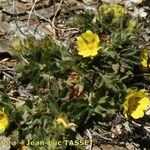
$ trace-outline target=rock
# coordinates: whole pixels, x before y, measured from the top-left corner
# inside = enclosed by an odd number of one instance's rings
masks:
[[[135,147],[132,143],[128,143],[127,141],[126,146],[127,150],[135,150]]]
[[[13,7],[13,5],[9,6],[4,7],[2,11],[8,14],[13,15],[26,14],[26,10],[20,9],[22,8],[17,8],[17,9]]]
[[[10,43],[11,43],[10,39],[8,39],[4,37],[2,38],[0,38],[0,53],[2,53],[6,52],[10,54],[11,56],[12,54]]]
[[[125,148],[117,145],[103,144],[102,143],[101,148],[103,150],[125,150]]]
[[[0,136],[0,144],[1,142],[0,146],[0,150],[10,150],[11,146],[10,145],[10,138],[5,136]]]
[[[25,3],[29,3],[33,1],[31,0],[19,0],[19,1]]]
[[[64,2],[68,5],[75,5],[77,2],[77,0],[64,0]]]
[[[121,4],[125,1],[121,0],[102,0],[102,2],[109,3]]]
[[[1,22],[0,24],[0,36],[6,35],[5,34],[5,30],[4,29],[1,25]]]
[[[43,26],[46,26],[41,24],[39,25],[35,25],[30,28],[31,31],[34,36],[37,40],[40,40],[46,36],[45,32],[43,32]]]
[[[7,2],[7,0],[1,0],[0,2],[5,3],[3,2]]]
[[[82,0],[85,5],[94,5],[98,3],[98,0]]]
[[[3,15],[1,10],[0,12],[0,36],[5,35],[5,31],[3,27],[2,17]]]
[[[3,27],[5,30],[6,35],[14,35],[16,31],[16,24],[13,22],[9,22],[11,23],[4,22],[3,25]]]

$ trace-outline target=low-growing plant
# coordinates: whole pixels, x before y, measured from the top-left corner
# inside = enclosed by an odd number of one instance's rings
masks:
[[[40,41],[35,40],[32,36],[24,40],[17,38],[14,41],[12,45],[14,49],[14,57],[19,61],[16,70],[16,80],[13,88],[17,88],[21,86],[28,90],[28,95],[24,100],[11,101],[6,92],[1,93],[0,102],[3,107],[8,107],[5,101],[7,100],[11,104],[9,109],[12,111],[8,115],[12,122],[9,127],[7,134],[9,134],[13,137],[17,137],[17,141],[24,141],[23,145],[29,145],[33,149],[65,149],[68,145],[62,144],[60,145],[56,142],[70,139],[75,140],[77,134],[86,131],[87,128],[93,129],[100,128],[103,124],[107,127],[112,118],[117,111],[122,111],[123,104],[128,86],[127,82],[134,78],[135,67],[139,65],[140,53],[137,48],[138,32],[140,32],[140,26],[137,20],[129,15],[127,11],[121,6],[116,5],[112,6],[106,5],[102,5],[98,10],[98,14],[92,14],[88,12],[75,16],[75,22],[71,19],[70,26],[79,27],[81,29],[76,37],[76,42],[74,47],[67,48],[59,44],[50,38],[47,37]],[[29,141],[50,141],[55,144],[44,144],[40,147],[37,142],[32,145]],[[74,145],[80,149],[85,149],[84,145]]]

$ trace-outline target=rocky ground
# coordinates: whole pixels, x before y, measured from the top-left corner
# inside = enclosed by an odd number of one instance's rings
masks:
[[[63,44],[65,44],[71,39],[70,37],[77,33],[79,29],[69,27],[68,25],[71,20],[73,15],[76,14],[80,13],[86,10],[91,10],[96,12],[96,8],[100,5],[100,1],[96,0],[63,0],[59,1],[55,0],[1,0],[0,3],[0,52],[5,52],[9,51],[11,54],[10,48],[11,40],[15,37],[27,38],[25,37],[28,35],[33,35],[36,39],[40,39],[48,35],[49,36],[58,41],[58,42],[63,41]],[[138,15],[138,12],[142,20],[145,16],[144,8],[149,14],[149,0],[146,6],[140,8],[140,10],[137,10],[131,7],[128,9],[131,9],[131,13],[134,15]],[[108,1],[110,0],[103,0],[103,2],[110,2],[122,4],[127,5],[126,1],[120,0]],[[150,36],[146,35],[145,36],[146,41],[149,41],[149,37]],[[147,34],[149,34],[149,29],[146,30]],[[149,24],[149,22],[146,23]]]
[[[40,39],[46,36],[47,35],[60,41],[63,40],[65,45],[65,42],[69,39],[69,35],[78,32],[78,29],[74,28],[67,28],[67,20],[65,20],[66,16],[71,15],[76,12],[83,11],[86,6],[84,3],[76,1],[76,2],[71,1],[57,2],[50,0],[41,0],[43,1],[37,0],[33,2],[31,1],[33,0],[22,0],[18,1],[14,0],[1,0],[0,3],[0,52],[6,52],[10,50],[10,45],[12,38],[17,37],[26,38],[27,35],[33,35],[36,39]],[[94,8],[97,5],[93,5],[95,6],[90,8]],[[71,5],[72,7],[69,6]]]

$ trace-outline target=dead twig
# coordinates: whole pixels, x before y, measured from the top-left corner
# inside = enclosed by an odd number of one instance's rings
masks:
[[[7,72],[2,71],[2,72],[4,75],[12,80],[15,79],[13,77],[6,73]]]
[[[150,133],[150,126],[145,126],[144,129],[148,132]]]
[[[9,98],[13,100],[18,102],[22,101],[22,100],[9,96]]]
[[[27,27],[28,33],[32,34],[32,32],[30,30],[30,22],[31,16],[36,4],[38,1],[39,0],[35,0],[35,2],[34,2],[32,7],[29,13],[27,24]]]
[[[96,136],[101,138],[102,139],[106,140],[107,141],[113,141],[113,139],[111,138],[105,137],[100,134],[96,133],[95,134]]]
[[[92,142],[92,136],[89,130],[87,129],[86,128],[87,135],[89,138],[90,143],[89,148],[89,150],[92,150],[92,144],[93,140]]]
[[[58,13],[63,2],[63,0],[61,0],[58,7],[57,8],[54,14],[54,16],[52,20],[52,27],[54,30],[54,39],[56,39],[56,35],[55,26],[55,20]]]

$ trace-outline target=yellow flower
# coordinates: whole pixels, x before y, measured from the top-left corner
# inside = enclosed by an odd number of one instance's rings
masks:
[[[110,5],[106,4],[102,4],[104,5],[100,6],[99,11],[100,9],[100,13],[102,11],[104,15],[108,15],[111,11],[111,9]]]
[[[129,31],[133,31],[136,27],[137,25],[137,21],[135,19],[131,19],[128,23],[128,27]]]
[[[106,16],[110,14],[112,11],[113,13],[113,15],[114,19],[118,19],[116,20],[123,18],[127,12],[127,9],[123,7],[120,5],[114,4],[110,5],[106,4],[103,4],[100,8],[100,13],[102,11],[105,16],[106,14]]]
[[[100,48],[99,44],[100,40],[98,35],[93,33],[92,31],[88,30],[86,32],[81,34],[81,35],[77,37],[77,46],[78,54],[84,57],[90,57],[94,56],[98,54],[98,51]]]
[[[9,123],[8,118],[4,111],[5,110],[1,111],[0,112],[0,134],[3,133],[8,126]]]
[[[21,150],[28,150],[28,147],[24,145],[22,145],[21,148]]]
[[[130,116],[135,119],[138,119],[143,117],[144,115],[144,111],[146,111],[147,110],[149,105],[150,105],[150,100],[148,96],[148,92],[144,89],[142,89],[138,91],[137,90],[138,89],[132,90],[127,94],[127,95],[125,99],[124,106],[124,114],[127,119]]]
[[[142,68],[147,70],[148,69],[150,68],[150,62],[149,61],[150,57],[149,59],[150,51],[150,50],[146,49],[144,49],[141,53],[140,59],[140,63]]]
[[[119,19],[120,19],[125,16],[125,15],[127,12],[127,10],[123,7],[119,5],[114,5],[116,4],[112,5],[112,9],[114,13],[114,18]]]
[[[60,124],[64,126],[64,128],[71,128],[77,126],[73,123],[68,123],[63,119],[65,118],[59,117],[56,121],[56,122],[59,126]]]

